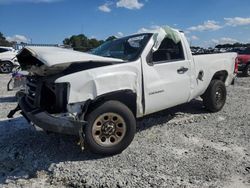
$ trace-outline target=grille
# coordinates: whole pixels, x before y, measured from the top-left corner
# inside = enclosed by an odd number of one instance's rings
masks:
[[[68,87],[69,87],[67,83],[55,83],[47,78],[46,79],[41,77],[34,77],[28,76],[27,79],[26,101],[30,106],[34,108],[38,108],[42,110],[44,110],[50,113],[57,113],[66,112],[67,100],[68,102],[68,96],[67,91],[68,93]]]
[[[39,95],[37,95],[39,87],[38,86],[38,82],[37,78],[31,77],[27,77],[27,93],[26,98],[28,103],[33,106],[36,106],[37,104],[38,99]]]

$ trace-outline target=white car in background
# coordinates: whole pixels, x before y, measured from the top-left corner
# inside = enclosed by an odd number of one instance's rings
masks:
[[[10,47],[6,47],[0,46],[0,73],[8,73],[12,72],[12,70],[15,66],[19,66],[19,64],[16,57],[17,53],[17,52],[14,48]]]

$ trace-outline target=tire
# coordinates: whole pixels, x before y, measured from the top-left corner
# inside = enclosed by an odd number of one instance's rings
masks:
[[[250,64],[248,64],[245,68],[243,72],[243,75],[247,77],[250,77]]]
[[[11,73],[13,68],[13,64],[11,62],[7,61],[4,61],[0,62],[0,73]]]
[[[211,112],[216,112],[220,111],[223,107],[226,101],[226,97],[227,93],[225,85],[221,80],[212,80],[209,85],[206,91],[202,96],[203,100],[203,103],[207,110],[208,110]]]
[[[91,152],[102,155],[113,155],[121,153],[125,149],[129,146],[133,139],[136,131],[136,121],[134,115],[128,107],[122,103],[118,101],[107,101],[100,105],[87,115],[86,119],[88,123],[88,126],[86,126],[84,131],[85,135],[86,148],[90,150]]]

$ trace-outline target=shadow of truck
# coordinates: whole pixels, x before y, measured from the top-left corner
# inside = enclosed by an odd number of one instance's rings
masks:
[[[87,151],[82,152],[77,144],[78,136],[72,136],[56,134],[47,134],[42,131],[36,131],[33,127],[28,124],[24,118],[20,117],[10,120],[4,120],[0,121],[0,149],[1,153],[0,158],[0,184],[6,183],[6,179],[17,179],[21,178],[28,179],[37,177],[37,172],[43,170],[49,173],[50,165],[66,161],[83,161],[99,159],[101,156],[94,155]],[[143,131],[151,127],[169,122],[172,119],[179,113],[198,114],[202,114],[207,113],[202,107],[201,101],[194,100],[189,103],[185,104],[159,112],[138,120],[138,126],[137,131]]]

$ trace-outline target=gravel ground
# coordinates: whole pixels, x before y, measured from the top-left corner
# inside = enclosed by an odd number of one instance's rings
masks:
[[[12,121],[5,118],[9,110],[15,107],[14,93],[6,93],[6,85],[9,75],[0,75],[1,88],[0,107],[0,181],[0,187],[184,187],[210,187],[241,188],[250,187],[250,78],[238,78],[237,85],[228,87],[228,97],[226,105],[221,112],[212,114],[208,113],[202,107],[202,102],[198,100],[154,114],[138,121],[138,129],[134,141],[124,152],[118,155],[104,158],[85,151],[81,152],[77,144],[77,137],[54,134],[47,134],[41,131],[37,131],[33,128],[18,114]]]

